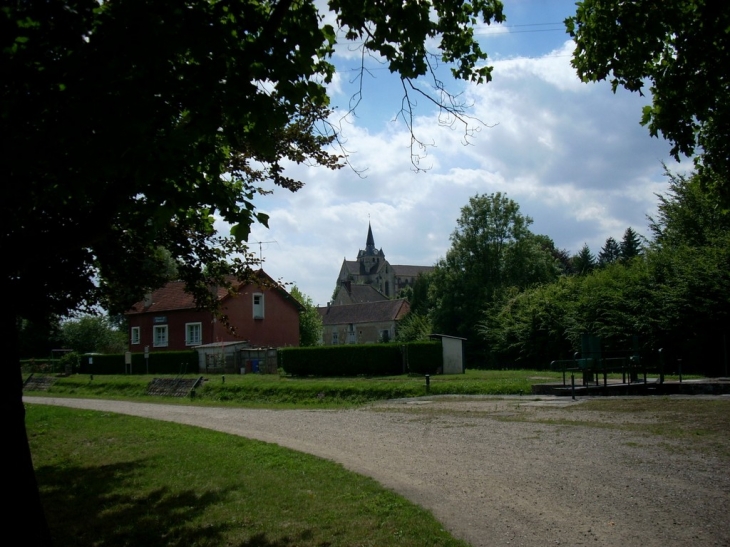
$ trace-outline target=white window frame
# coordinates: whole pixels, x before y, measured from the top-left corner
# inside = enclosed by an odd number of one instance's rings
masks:
[[[167,347],[169,342],[168,333],[168,325],[153,325],[153,347]],[[157,335],[159,331],[160,335]],[[164,333],[164,335],[161,334]]]
[[[333,331],[332,334],[332,345],[339,345],[339,334],[337,331]]]
[[[137,326],[135,327],[131,327],[130,343],[133,345],[137,345],[141,343],[140,332],[140,328],[141,327]]]
[[[265,315],[265,301],[263,293],[254,293],[252,296],[252,310],[254,319],[264,319]],[[257,299],[259,300],[257,304]]]
[[[348,343],[350,344],[354,344],[357,342],[357,338],[356,331],[354,324],[349,324],[347,333],[348,335]]]
[[[186,346],[192,346],[201,345],[202,341],[202,322],[195,322],[191,323],[185,323],[185,342]],[[191,334],[197,328],[197,338],[192,340]]]

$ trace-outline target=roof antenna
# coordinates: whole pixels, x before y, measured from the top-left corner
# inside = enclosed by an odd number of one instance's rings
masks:
[[[262,254],[262,246],[263,244],[274,243],[279,243],[275,240],[271,240],[273,241],[266,241],[252,242],[254,243],[258,243],[259,247],[259,259],[261,264],[263,264],[264,260]]]

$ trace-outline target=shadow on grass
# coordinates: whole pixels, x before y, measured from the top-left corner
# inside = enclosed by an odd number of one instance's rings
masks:
[[[144,460],[88,467],[58,465],[38,467],[36,472],[46,513],[56,547],[116,547],[120,546],[139,547],[171,547],[235,545],[239,547],[285,547],[300,543],[289,538],[268,539],[266,533],[256,533],[241,542],[242,532],[233,532],[234,524],[191,524],[209,506],[225,503],[230,491],[226,489],[203,491],[184,490],[172,491],[165,487],[142,493],[134,491],[135,483],[141,482],[139,469],[147,464]]]

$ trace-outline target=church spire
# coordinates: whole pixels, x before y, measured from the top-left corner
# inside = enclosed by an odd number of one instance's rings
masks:
[[[374,251],[375,249],[374,240],[370,223],[369,221],[367,240],[366,243],[366,252],[369,251]]]

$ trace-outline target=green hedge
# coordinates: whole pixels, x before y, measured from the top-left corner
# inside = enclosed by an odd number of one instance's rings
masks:
[[[198,373],[198,353],[194,350],[187,350],[183,351],[155,352],[149,353],[149,371],[143,353],[132,353],[131,374],[173,374]],[[124,354],[106,354],[104,355],[85,355],[81,356],[79,372],[83,374],[125,374]],[[89,356],[94,361],[89,365]]]
[[[434,373],[442,364],[441,342],[414,342],[404,345],[394,344],[377,344],[330,346],[280,349],[278,353],[278,366],[288,374],[294,376],[320,376],[325,377],[348,376],[388,376],[404,374],[404,354],[408,359],[408,371],[421,374]]]
[[[288,374],[295,376],[384,376],[402,374],[403,366],[399,346],[395,344],[369,344],[367,345],[355,345],[291,348],[280,349],[278,353],[278,365]]]
[[[443,356],[442,345],[440,341],[420,341],[408,343],[404,347],[408,371],[409,373],[422,374],[435,374],[443,365]]]

